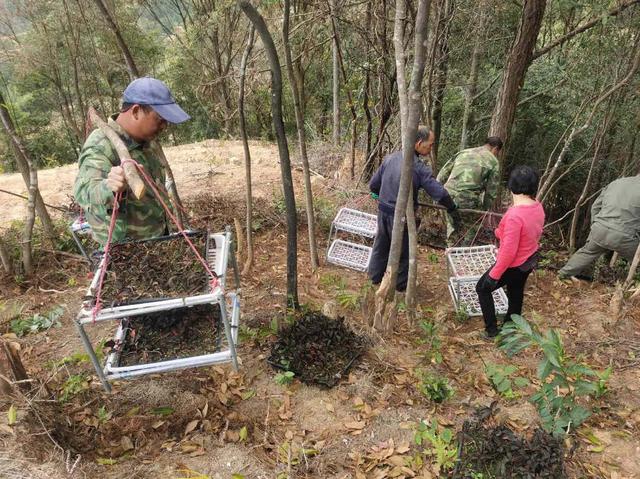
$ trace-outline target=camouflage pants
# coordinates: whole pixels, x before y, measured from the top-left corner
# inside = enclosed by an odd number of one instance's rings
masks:
[[[456,230],[452,218],[447,212],[446,220],[447,247],[460,247],[471,246],[471,245],[476,237],[479,229],[482,225],[482,223],[477,216],[466,215],[462,214],[461,217],[461,221]]]

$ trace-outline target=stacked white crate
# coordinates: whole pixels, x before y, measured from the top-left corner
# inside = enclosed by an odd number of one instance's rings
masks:
[[[348,208],[341,208],[332,223],[329,238],[330,246],[327,252],[327,262],[359,271],[366,271],[370,262],[372,247],[359,243],[349,241],[339,238],[340,232],[348,233],[352,237],[373,240],[377,232],[377,216],[371,214]]]
[[[104,257],[98,266],[82,307],[76,318],[75,323],[81,338],[95,368],[98,376],[106,390],[110,391],[109,381],[193,367],[198,367],[231,361],[234,368],[238,368],[236,349],[240,314],[239,289],[239,278],[234,254],[231,246],[232,236],[228,229],[223,233],[207,233],[206,250],[206,260],[211,270],[215,272],[218,278],[218,283],[214,289],[203,294],[177,298],[153,299],[141,303],[101,308],[94,318],[92,311],[100,273],[104,265]],[[218,305],[226,339],[226,349],[191,357],[135,365],[119,366],[120,350],[116,347],[108,356],[103,367],[99,362],[94,349],[85,331],[85,326],[101,321],[118,320],[120,323],[113,339],[117,347],[123,343],[128,331],[127,324],[128,319],[135,316],[196,306],[206,304]],[[236,282],[236,291],[225,290],[227,269],[230,258]]]
[[[495,263],[497,250],[492,244],[483,246],[447,248],[445,252],[449,277],[448,286],[454,305],[456,309],[464,309],[469,316],[478,316],[482,314],[475,288],[480,277]],[[494,303],[498,314],[505,314],[509,305],[505,291],[501,288],[493,292]]]

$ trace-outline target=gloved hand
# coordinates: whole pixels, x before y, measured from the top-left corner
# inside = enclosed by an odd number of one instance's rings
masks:
[[[498,280],[492,278],[489,274],[486,274],[478,280],[477,289],[488,291],[495,291],[498,287]]]
[[[373,192],[370,192],[370,196],[375,200],[378,200],[379,199],[379,195]]]

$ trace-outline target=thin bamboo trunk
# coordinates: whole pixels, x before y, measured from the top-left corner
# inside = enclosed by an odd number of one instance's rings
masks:
[[[339,81],[338,41],[334,31],[332,42],[332,85],[333,107],[333,132],[332,130],[333,146],[336,147],[340,145],[340,116],[339,93],[340,79]],[[331,0],[330,5],[330,15],[332,23],[335,21],[334,19],[337,14],[337,0]]]

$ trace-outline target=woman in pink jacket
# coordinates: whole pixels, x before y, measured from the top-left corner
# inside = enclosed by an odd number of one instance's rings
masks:
[[[508,301],[508,309],[504,321],[510,321],[512,314],[520,315],[522,311],[525,284],[530,273],[536,265],[539,243],[545,219],[545,214],[542,206],[535,198],[540,176],[529,166],[518,166],[512,171],[508,183],[508,187],[512,194],[513,204],[504,215],[495,233],[500,242],[496,262],[479,280],[476,287],[484,319],[487,337],[495,337],[499,332],[492,292],[506,285]]]

